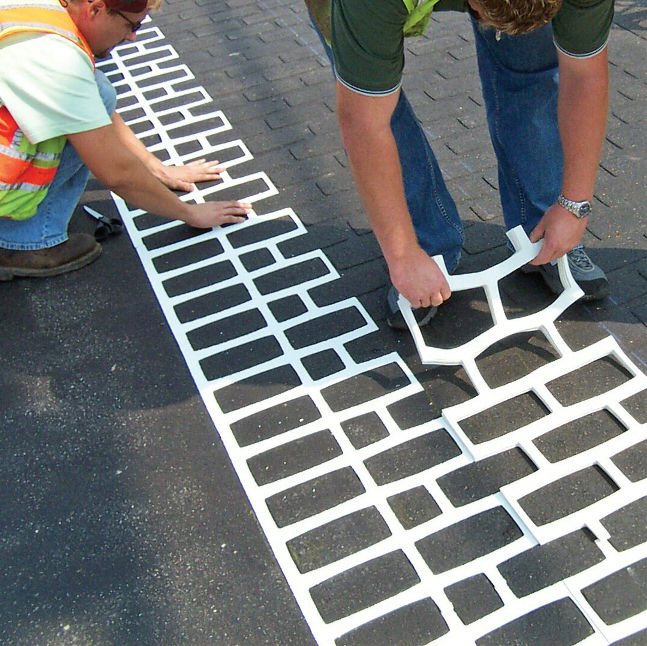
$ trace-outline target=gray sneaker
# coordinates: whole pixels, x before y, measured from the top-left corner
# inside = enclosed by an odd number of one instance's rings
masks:
[[[399,292],[391,285],[387,293],[386,307],[386,319],[387,323],[391,328],[399,330],[405,330],[409,328],[398,306]],[[412,309],[413,313],[416,320],[421,327],[427,325],[435,315],[438,309],[435,306]]]
[[[584,292],[583,301],[592,301],[601,299],[609,295],[609,282],[603,270],[590,259],[583,246],[579,245],[567,253],[568,264],[574,279]],[[543,265],[533,265],[527,264],[522,267],[523,273],[539,273],[552,292],[558,294],[564,290],[559,276],[557,264],[548,263]]]

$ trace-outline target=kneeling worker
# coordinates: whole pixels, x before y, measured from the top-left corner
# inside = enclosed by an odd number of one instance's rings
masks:
[[[242,221],[251,205],[235,201],[187,205],[169,189],[191,190],[192,182],[217,179],[222,169],[203,160],[184,166],[167,167],[148,151],[115,111],[116,93],[102,72],[95,69],[95,58],[107,57],[112,48],[124,41],[132,41],[149,10],[159,7],[159,0],[18,0],[0,0],[0,280],[9,280],[15,276],[47,277],[83,267],[101,255],[101,248],[91,235],[67,233],[68,224],[87,184],[90,171],[110,190],[139,208],[164,217],[181,220],[194,227],[205,228]]]

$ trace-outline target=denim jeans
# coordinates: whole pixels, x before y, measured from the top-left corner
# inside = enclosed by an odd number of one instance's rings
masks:
[[[505,223],[508,229],[521,224],[527,233],[531,232],[547,208],[555,202],[560,190],[562,174],[562,152],[557,123],[557,97],[558,87],[557,56],[550,25],[523,36],[502,36],[497,40],[495,30],[482,28],[473,20],[477,58],[490,134],[497,158],[500,196]],[[448,271],[454,271],[459,261],[463,239],[462,225],[454,202],[446,186],[433,151],[405,94],[402,90],[390,123],[401,163],[406,200],[420,246],[430,255],[442,254]],[[332,63],[332,53],[313,22],[328,56]]]
[[[67,228],[74,211],[85,189],[89,175],[89,171],[72,145],[66,141],[61,157],[60,163],[52,183],[45,197],[38,207],[35,215],[25,220],[11,220],[7,218],[0,218],[0,247],[17,250],[32,250],[50,247],[63,243],[68,239]],[[95,70],[95,76],[101,97],[108,114],[112,116],[116,103],[116,92],[101,70]]]

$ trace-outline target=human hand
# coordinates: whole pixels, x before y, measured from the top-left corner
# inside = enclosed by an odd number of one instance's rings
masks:
[[[208,161],[204,159],[198,159],[183,165],[175,166],[170,166],[162,165],[158,172],[158,179],[172,190],[176,190],[189,192],[195,189],[195,183],[207,181],[215,181],[221,178],[221,174],[224,169],[224,167],[218,165],[219,161]]]
[[[398,292],[408,300],[412,308],[439,306],[452,295],[447,280],[437,264],[425,251],[418,247],[400,261],[392,261],[389,268],[391,280]]]
[[[192,205],[188,205],[190,212],[188,216],[182,219],[189,225],[197,228],[209,228],[225,224],[243,222],[251,209],[251,204],[237,201],[213,201],[204,203]]]
[[[578,218],[555,202],[545,213],[529,237],[532,242],[536,242],[543,238],[543,245],[539,253],[529,264],[535,265],[545,264],[557,259],[578,245],[586,227],[587,218]]]

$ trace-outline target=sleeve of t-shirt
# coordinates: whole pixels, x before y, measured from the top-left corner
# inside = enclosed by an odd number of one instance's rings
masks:
[[[88,131],[111,123],[111,115],[108,115],[98,90],[91,61],[78,47],[66,39],[52,34],[30,34],[10,37],[0,48],[0,98],[31,143],[38,143],[56,136]]]
[[[606,46],[612,24],[614,12],[614,0],[563,0],[562,7],[553,19],[553,30],[555,43],[558,49],[569,56],[581,58],[593,56],[602,50]]]
[[[364,94],[383,95],[396,91],[400,86],[404,64],[403,27],[408,15],[403,0],[332,0],[331,17],[331,43],[334,59],[336,75],[339,81],[351,89]]]

